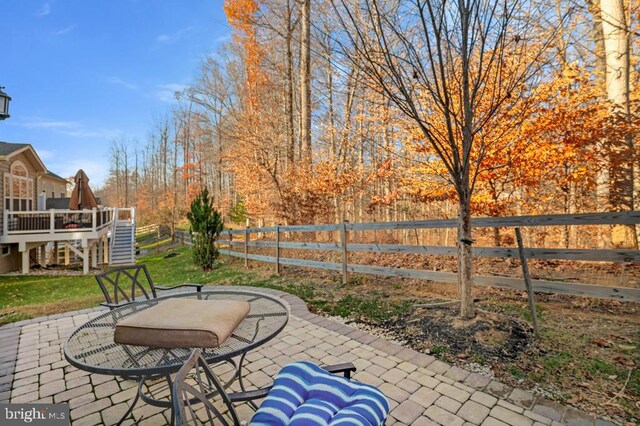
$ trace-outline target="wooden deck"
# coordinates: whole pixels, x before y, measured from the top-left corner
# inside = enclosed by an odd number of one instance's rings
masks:
[[[65,247],[65,252],[71,251],[83,259],[83,270],[86,275],[89,271],[89,261],[96,268],[99,260],[105,263],[109,262],[109,254],[108,235],[117,219],[134,221],[135,215],[133,208],[104,208],[89,210],[63,210],[53,209],[45,211],[3,211],[2,233],[0,235],[0,244],[18,244],[18,249],[22,256],[22,272],[26,274],[29,270],[29,253],[31,249],[43,246],[48,243],[54,243],[56,254],[59,243]],[[71,244],[72,241],[80,241],[79,246]]]

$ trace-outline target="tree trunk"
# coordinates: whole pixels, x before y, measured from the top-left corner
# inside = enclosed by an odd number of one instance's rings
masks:
[[[336,144],[336,131],[335,116],[334,105],[333,82],[333,73],[331,59],[331,53],[330,38],[327,38],[327,43],[326,54],[327,58],[326,65],[327,80],[328,100],[328,108],[330,132],[330,143],[331,151],[334,161],[336,158],[337,149]]]
[[[606,59],[602,15],[600,11],[600,0],[588,0],[588,7],[593,19],[591,34],[591,38],[594,44],[595,70],[596,78],[602,88],[602,95],[606,95],[605,87],[606,87],[605,77],[606,73]]]
[[[612,113],[630,117],[630,65],[629,32],[626,19],[623,0],[600,0],[606,59],[606,84],[607,96],[613,104]],[[609,141],[609,197],[612,209],[616,211],[634,210],[633,193],[634,180],[633,171],[633,137],[628,133],[625,138]],[[629,225],[617,225],[612,227],[612,242],[614,246],[634,248],[638,246],[637,236],[635,226]]]
[[[310,18],[311,10],[311,0],[303,0],[302,6],[301,27],[301,54],[300,75],[301,95],[300,99],[301,103],[301,144],[304,151],[303,160],[306,166],[310,169],[312,162],[311,119],[311,81],[310,32],[311,22]]]
[[[138,189],[138,183],[139,185],[138,176],[139,172],[138,167],[138,158],[139,152],[137,146],[134,152],[135,154],[135,158],[134,183],[134,194],[135,192],[133,206],[137,208],[138,196],[139,198]]]
[[[460,300],[460,315],[464,318],[472,318],[475,314],[474,310],[472,290],[473,286],[472,240],[471,216],[470,211],[470,192],[467,188],[459,192],[459,206],[458,239],[457,246],[458,250],[458,292]]]
[[[600,0],[589,0],[588,3],[589,10],[593,18],[591,37],[594,44],[595,70],[595,78],[601,91],[600,95],[604,98],[606,97],[606,63],[604,37],[602,18],[600,10]],[[609,203],[609,175],[607,167],[603,167],[597,172],[596,179],[596,183],[595,202],[597,206],[607,206]],[[604,248],[611,247],[611,242],[609,233],[605,232],[601,232],[598,237],[598,248]],[[606,140],[600,140],[598,143],[600,151],[606,152]]]
[[[289,1],[287,0],[287,24],[286,50],[286,116],[287,138],[287,160],[289,168],[293,168],[295,160],[295,145],[294,120],[294,93],[293,70],[293,57],[292,48],[293,30],[291,27],[291,23],[292,13]]]
[[[160,166],[162,167],[163,185],[163,197],[166,203],[168,190],[167,175],[168,153],[169,128],[169,124],[165,121],[162,125],[161,132],[161,155],[163,156],[163,160]]]
[[[501,240],[500,231],[499,227],[493,227],[493,233],[494,245],[497,247],[501,247]]]
[[[125,199],[124,207],[129,207],[129,176],[128,153],[128,149],[123,143],[123,150],[124,172],[124,201]]]
[[[176,216],[177,216],[176,212],[178,200],[178,193],[180,190],[178,183],[178,137],[177,132],[174,139],[174,148],[172,169],[173,175],[173,200],[170,212],[170,231],[172,240],[176,239],[175,238],[175,231],[177,219]],[[184,192],[186,193],[187,189],[185,188]]]

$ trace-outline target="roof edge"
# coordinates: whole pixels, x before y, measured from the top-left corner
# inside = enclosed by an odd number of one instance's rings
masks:
[[[48,172],[48,170],[44,164],[31,144],[27,144],[27,145],[12,152],[4,157],[5,159],[9,159],[17,155],[27,151],[31,151],[36,160],[36,161],[41,168],[44,172]]]

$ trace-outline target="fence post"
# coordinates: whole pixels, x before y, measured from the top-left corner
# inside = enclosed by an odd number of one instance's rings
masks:
[[[280,276],[280,224],[276,225],[276,251],[275,255],[276,259],[275,263],[276,267],[276,274]]]
[[[520,228],[516,227],[515,230],[518,247],[519,256],[521,261],[525,285],[528,296],[528,301],[531,314],[533,327],[535,336],[539,338],[539,336],[536,307],[535,304],[535,295],[532,288],[531,280],[526,257],[524,250],[522,237]]]
[[[348,241],[347,225],[349,222],[345,219],[340,230],[341,243],[342,255],[342,280],[343,284],[349,284],[350,274],[347,269],[348,257],[347,247]]]
[[[248,268],[248,248],[249,234],[249,230],[247,226],[245,229],[244,248],[244,258],[245,268]]]

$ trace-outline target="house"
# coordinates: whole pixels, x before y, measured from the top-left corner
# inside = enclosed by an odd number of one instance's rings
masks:
[[[109,254],[116,249],[120,252],[118,258],[119,263],[134,263],[135,250],[133,246],[134,218],[134,209],[101,208],[90,210],[68,210],[68,181],[48,170],[32,146],[28,144],[0,142],[0,207],[0,274],[18,270],[28,274],[32,261],[45,266],[50,262],[59,263],[60,247],[64,250],[64,263],[69,264],[70,253],[74,253],[83,260],[83,272],[88,273],[90,261],[95,268],[100,263],[115,263]],[[114,246],[115,238],[109,239],[110,233],[118,234],[122,247]],[[66,208],[47,208],[48,204]]]
[[[48,170],[38,181],[38,195],[40,199],[44,193],[44,199],[69,198],[68,189],[69,181],[59,176]]]

